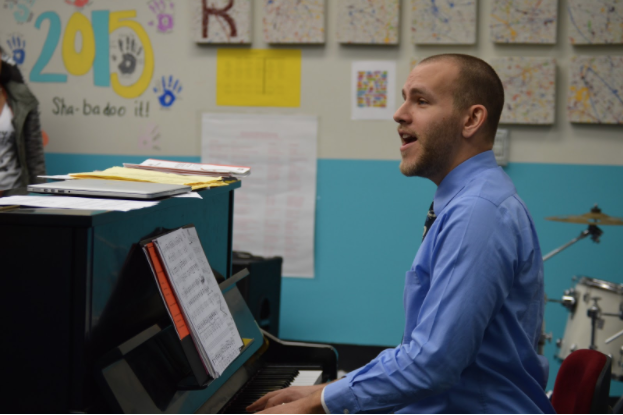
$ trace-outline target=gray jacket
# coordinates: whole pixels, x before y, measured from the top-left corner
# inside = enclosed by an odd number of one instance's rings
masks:
[[[47,180],[36,177],[46,173],[40,122],[38,110],[38,102],[36,98],[24,83],[8,82],[4,87],[8,95],[8,103],[12,110],[13,114],[13,118],[12,122],[15,132],[17,151],[20,165],[23,170],[21,187],[25,187],[29,184],[36,183],[42,183]]]

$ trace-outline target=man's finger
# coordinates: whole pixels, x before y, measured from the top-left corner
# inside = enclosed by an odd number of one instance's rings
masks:
[[[273,407],[289,402],[290,400],[285,397],[282,395],[276,395],[267,401],[265,409]]]
[[[292,413],[298,413],[295,409],[297,408],[293,409],[292,405],[283,404],[281,405],[277,405],[270,408],[268,408],[268,407],[260,412],[259,411],[260,414],[279,413],[287,413],[285,414]]]
[[[265,408],[266,406],[266,402],[273,396],[280,392],[281,391],[275,391],[268,393],[247,407],[246,410],[249,412],[254,412]]]

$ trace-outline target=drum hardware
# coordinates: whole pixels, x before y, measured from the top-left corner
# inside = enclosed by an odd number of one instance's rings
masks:
[[[623,330],[622,330],[617,333],[604,341],[606,342],[604,343],[608,344],[615,340],[623,335]],[[621,352],[620,352],[623,356],[623,346],[621,348]]]
[[[558,351],[555,357],[562,360],[575,350],[584,348],[599,349],[605,354],[616,356],[612,371],[613,378],[623,380],[623,342],[620,338],[623,334],[623,284],[616,284],[606,281],[585,277],[581,277],[574,288],[565,290],[561,300],[550,299],[545,301],[560,303],[569,311],[567,323],[563,337],[556,340]],[[599,243],[603,232],[598,226],[623,226],[623,219],[609,216],[603,213],[596,203],[590,212],[581,215],[569,216],[547,217],[546,220],[569,223],[584,224],[589,226],[575,238],[544,256],[543,261],[547,260],[579,241],[588,237],[595,243]],[[602,312],[602,307],[607,310],[612,309],[615,304],[619,306],[619,313],[608,313]],[[620,317],[616,320],[610,319],[604,321],[605,316],[612,317]],[[541,339],[546,336],[543,328]],[[606,335],[610,336],[607,341],[603,341]],[[586,335],[590,330],[590,340]],[[539,344],[545,343],[544,339]]]
[[[540,355],[544,355],[544,347],[546,343],[551,343],[551,342],[553,338],[553,334],[552,332],[548,333],[545,332],[545,319],[544,321],[543,319],[541,332],[539,338],[537,345],[537,353]],[[546,294],[545,293],[544,299],[546,304],[548,300],[548,298]]]
[[[570,223],[587,224],[588,228],[580,233],[580,235],[560,247],[555,249],[543,257],[544,262],[580,240],[590,236],[595,243],[600,243],[600,238],[603,232],[597,225],[618,226],[623,226],[623,219],[610,216],[603,213],[596,203],[590,212],[582,215],[550,217],[545,218],[546,220]]]
[[[564,291],[563,299],[550,301],[559,303],[570,311],[565,329],[564,336],[556,340],[557,352],[555,357],[560,360],[564,360],[569,354],[578,349],[596,349],[605,354],[613,356],[612,374],[614,379],[623,381],[623,285],[583,276],[578,279],[573,278],[576,282],[575,287]]]
[[[605,313],[602,315],[611,316],[615,316],[619,317],[619,319],[623,320],[623,302],[621,302],[619,308],[619,313]],[[619,332],[605,340],[605,344],[608,344],[615,340],[623,335],[623,330],[619,331]],[[623,347],[622,345],[620,352],[623,356]]]
[[[598,227],[594,225],[589,225],[587,229],[581,232],[579,236],[573,239],[569,242],[565,244],[560,247],[555,249],[543,257],[543,262],[549,259],[580,240],[585,238],[590,235],[592,240],[596,243],[600,243],[600,237],[604,232]],[[548,220],[552,220],[554,219],[546,218]]]
[[[566,308],[572,313],[575,311],[577,300],[577,295],[574,289],[572,288],[564,291],[563,296],[561,300],[555,299],[547,299],[548,302],[552,302],[561,304]]]
[[[601,315],[606,316],[618,317],[619,319],[623,320],[623,310],[621,310],[617,313],[601,313]],[[621,305],[623,306],[623,302]]]
[[[599,318],[601,310],[598,305],[598,301],[602,298],[598,297],[593,297],[592,299],[594,302],[593,306],[590,307],[587,312],[587,316],[591,319],[591,342],[588,349],[594,350],[598,349],[595,343],[595,336]]]

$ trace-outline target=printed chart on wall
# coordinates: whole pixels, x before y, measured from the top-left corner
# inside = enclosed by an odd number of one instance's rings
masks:
[[[372,120],[391,120],[395,111],[396,91],[396,63],[392,61],[354,61],[352,65],[351,83],[352,87],[351,98],[351,118],[354,120],[363,120],[367,119]]]
[[[243,166],[251,166],[251,176],[243,179],[241,188],[237,190],[235,203],[233,248],[262,256],[280,256],[284,259],[283,276],[312,278],[314,274],[314,242],[317,154],[317,118],[313,116],[292,116],[208,113],[202,115],[202,162]]]
[[[301,50],[275,50],[253,49],[249,50],[231,49],[217,49],[217,105],[224,106],[257,106],[296,107],[300,106],[301,86]]]

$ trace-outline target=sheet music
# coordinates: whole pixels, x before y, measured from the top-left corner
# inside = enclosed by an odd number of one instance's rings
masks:
[[[240,353],[243,343],[226,302],[213,274],[200,242],[195,227],[178,230],[162,236],[154,240],[159,250],[167,271],[170,280],[174,288],[180,304],[187,318],[195,343],[203,346],[198,348],[201,354],[214,370],[213,377],[218,377]]]

